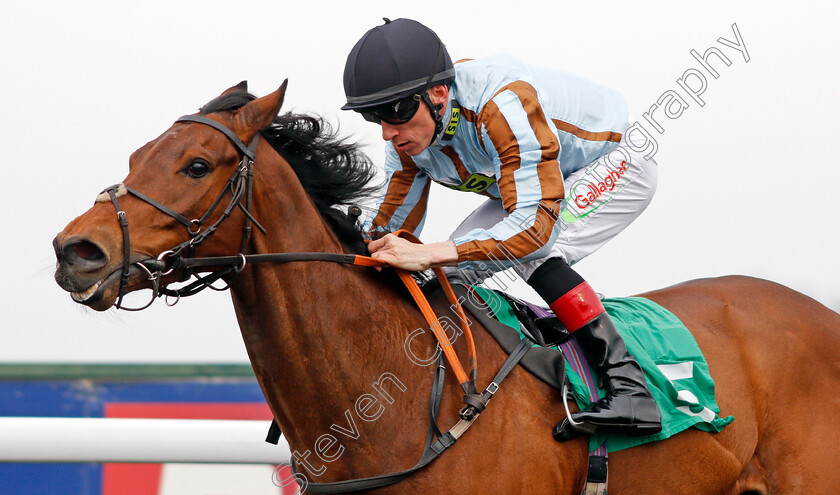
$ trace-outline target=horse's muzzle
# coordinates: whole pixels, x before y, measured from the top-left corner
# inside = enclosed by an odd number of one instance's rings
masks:
[[[53,241],[53,246],[57,261],[55,279],[59,286],[70,293],[75,302],[87,305],[96,309],[108,309],[98,307],[106,298],[104,293],[111,281],[111,274],[107,267],[109,259],[104,250],[90,240],[80,237],[70,237],[64,241],[59,234]]]

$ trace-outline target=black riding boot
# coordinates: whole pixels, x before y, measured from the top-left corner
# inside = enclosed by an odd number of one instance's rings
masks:
[[[603,379],[606,393],[604,397],[594,404],[587,410],[572,414],[572,420],[582,424],[572,427],[579,431],[640,436],[652,435],[661,431],[661,420],[659,410],[647,387],[643,373],[639,365],[627,350],[624,342],[616,330],[608,314],[604,312],[592,319],[572,334],[580,345],[590,365]],[[564,428],[562,422],[559,427]]]
[[[551,258],[545,262],[529,277],[528,282],[549,305],[557,317],[577,340],[591,366],[603,380],[606,392],[605,396],[586,410],[572,415],[572,423],[567,419],[555,426],[553,434],[556,440],[565,440],[575,435],[575,431],[643,436],[657,433],[662,430],[659,410],[647,387],[641,368],[628,352],[624,343],[596,294],[585,280],[561,258]]]

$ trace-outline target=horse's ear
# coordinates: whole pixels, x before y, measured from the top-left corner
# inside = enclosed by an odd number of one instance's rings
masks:
[[[264,97],[251,101],[239,110],[236,114],[236,122],[235,126],[243,132],[243,141],[248,142],[257,133],[269,126],[277,115],[281,107],[283,102],[288,80],[286,78],[278,90]]]
[[[247,93],[248,89],[247,88],[247,80],[242,81],[236,85],[229,88],[222,93],[221,96],[226,96],[230,94],[239,93]]]

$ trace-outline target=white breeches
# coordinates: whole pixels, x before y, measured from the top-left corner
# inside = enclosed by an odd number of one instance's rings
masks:
[[[564,178],[566,198],[562,203],[562,212],[557,222],[560,230],[558,237],[545,257],[522,263],[517,263],[514,268],[523,279],[527,280],[537,267],[551,257],[560,257],[572,265],[594,252],[624,229],[644,211],[651,201],[657,186],[658,166],[654,158],[644,159],[644,153],[634,151],[626,145],[627,133],[617,147],[606,155]],[[491,199],[482,204],[467,217],[452,234],[450,238],[459,237],[474,229],[492,227],[507,216],[500,200]],[[637,145],[635,137],[630,137],[632,143]]]

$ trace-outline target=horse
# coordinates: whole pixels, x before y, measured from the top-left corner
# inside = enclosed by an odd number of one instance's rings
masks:
[[[182,119],[131,155],[128,174],[120,187],[109,188],[88,211],[70,222],[53,242],[58,262],[55,280],[80,303],[101,312],[115,305],[124,293],[181,282],[190,270],[171,262],[174,245],[182,255],[241,259],[226,273],[220,266],[206,269],[227,281],[249,358],[263,394],[293,453],[300,475],[313,482],[336,482],[408,469],[420,455],[429,425],[429,396],[436,366],[420,365],[406,355],[434,356],[437,344],[430,334],[411,333],[429,326],[390,269],[376,270],[323,259],[277,263],[245,263],[244,254],[315,252],[335,255],[362,254],[364,247],[359,229],[340,208],[357,199],[372,176],[372,166],[353,144],[339,138],[322,120],[307,115],[279,114],[287,86],[258,99],[241,82],[202,107],[199,115],[220,125]],[[814,300],[776,283],[740,275],[691,281],[641,295],[669,309],[689,328],[707,358],[722,414],[735,416],[735,421],[717,434],[690,429],[666,439],[610,454],[609,481],[612,495],[641,494],[834,494],[840,492],[840,478],[833,470],[840,462],[840,429],[835,426],[840,398],[840,316]],[[440,458],[396,484],[364,492],[382,494],[578,494],[585,487],[588,447],[585,436],[558,443],[551,436],[552,426],[566,416],[562,394],[516,366],[470,430]],[[480,360],[478,384],[488,384],[508,356],[476,321],[472,322],[475,351]],[[446,428],[459,420],[460,387],[449,379],[443,387],[438,423]],[[231,179],[247,160],[248,149],[253,162],[249,187]],[[455,316],[448,301],[439,295],[430,298],[439,315]],[[465,338],[452,343],[459,356],[467,352]],[[228,196],[239,198],[223,210],[217,207]]]

